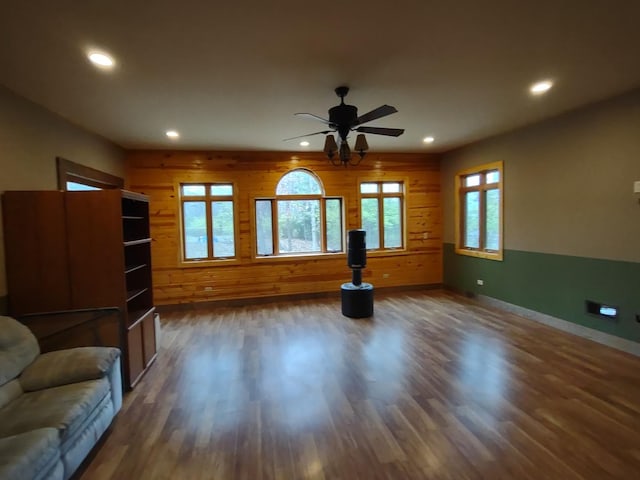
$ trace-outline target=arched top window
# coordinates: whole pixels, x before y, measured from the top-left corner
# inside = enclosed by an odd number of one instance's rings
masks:
[[[311,172],[305,169],[296,169],[285,174],[278,183],[276,189],[276,195],[323,195],[323,190],[322,185],[319,179]]]
[[[295,169],[282,176],[275,189],[276,195],[272,198],[259,198],[255,200],[256,256],[275,256],[279,255],[336,253],[344,251],[343,242],[344,223],[342,201],[342,197],[325,197],[322,182],[312,171],[305,169]]]

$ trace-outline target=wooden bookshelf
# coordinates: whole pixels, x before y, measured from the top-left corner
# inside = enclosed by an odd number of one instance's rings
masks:
[[[3,211],[10,313],[16,316],[45,311],[116,306],[123,312],[125,332],[119,332],[126,340],[123,350],[125,383],[131,389],[155,359],[157,352],[154,315],[148,197],[137,193],[119,190],[101,190],[76,192],[49,191],[45,192],[5,192],[3,196]]]

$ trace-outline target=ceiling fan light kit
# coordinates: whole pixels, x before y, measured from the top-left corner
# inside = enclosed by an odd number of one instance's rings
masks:
[[[369,147],[364,133],[398,137],[404,133],[404,129],[362,126],[360,125],[398,112],[394,106],[383,105],[359,117],[357,107],[345,104],[344,99],[350,89],[345,86],[340,86],[335,89],[336,94],[340,97],[342,103],[329,109],[329,120],[310,113],[298,113],[294,115],[320,121],[328,126],[329,130],[322,131],[290,138],[288,140],[321,134],[326,135],[324,148],[323,150],[334,165],[358,165],[364,157]],[[348,136],[351,131],[359,132],[354,149],[358,154],[359,158],[354,161],[351,156],[351,150],[347,142]],[[332,132],[337,132],[340,140],[339,148]],[[338,153],[338,158],[334,159],[336,153]]]
[[[365,153],[364,152],[369,149],[368,144],[366,138],[364,134],[358,134],[356,138],[356,141],[354,149],[359,153],[361,157],[363,157]]]
[[[354,166],[359,164],[366,154],[366,150],[368,150],[368,145],[364,134],[359,134],[356,139],[356,143],[354,149],[358,154],[358,158],[354,160],[351,155],[351,150],[347,141],[342,141],[339,148],[336,142],[334,136],[330,134],[325,137],[324,151],[333,165],[338,166],[342,165],[345,166],[349,165]],[[337,151],[338,153],[338,158],[334,158]]]
[[[335,139],[333,135],[327,135],[325,139],[324,150],[324,151],[330,159],[332,159],[338,149],[337,142],[336,144]]]

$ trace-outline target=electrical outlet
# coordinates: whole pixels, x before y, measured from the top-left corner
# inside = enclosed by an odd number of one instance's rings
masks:
[[[385,278],[385,279],[390,277],[390,274],[388,273],[384,273],[382,277]]]
[[[429,234],[428,232],[424,232],[423,235],[423,240],[427,240],[429,238]]]
[[[640,193],[640,181],[635,181],[634,184],[634,193]]]
[[[204,291],[212,291],[213,289],[213,287],[209,286],[205,286],[204,289]]]
[[[484,281],[481,279],[477,279],[477,285],[482,286],[484,285]]]

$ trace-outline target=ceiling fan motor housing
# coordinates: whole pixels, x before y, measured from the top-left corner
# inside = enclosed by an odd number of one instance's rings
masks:
[[[341,139],[346,140],[347,137],[351,129],[355,123],[358,117],[358,109],[354,106],[342,103],[342,104],[336,106],[329,109],[329,122],[330,126],[338,131]]]

